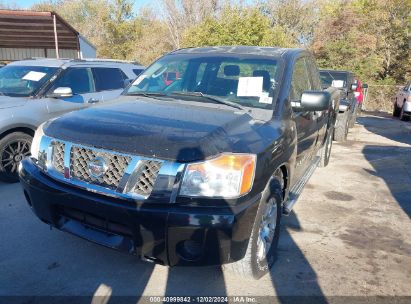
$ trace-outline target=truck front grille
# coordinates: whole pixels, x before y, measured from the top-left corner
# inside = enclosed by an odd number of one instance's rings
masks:
[[[53,142],[53,146],[52,163],[55,170],[62,174],[64,174],[64,158],[65,144],[61,142]]]
[[[81,147],[73,146],[70,155],[70,170],[72,177],[76,178],[87,183],[98,185],[109,189],[116,190],[123,176],[125,171],[131,160],[131,157],[119,155],[112,153],[102,152],[98,152],[95,150]],[[93,161],[97,157],[102,157],[105,161],[108,168],[105,174],[99,178],[94,178],[90,173],[88,167],[89,162]]]
[[[140,196],[147,197],[151,194],[156,180],[159,174],[163,162],[158,160],[146,159],[135,156],[121,154],[77,145],[65,142],[57,141],[52,140],[52,146],[51,167],[58,178],[75,185],[77,180],[90,185],[101,187],[115,193],[122,193],[129,178],[133,174],[132,185],[127,186],[128,193],[136,194]],[[106,171],[101,177],[97,178],[91,175],[88,164],[98,157],[104,159],[107,167]],[[65,153],[70,153],[70,163],[65,165]],[[137,168],[130,168],[130,166],[134,166],[138,163]],[[66,168],[69,173],[68,177],[65,173]],[[133,158],[137,158],[139,162],[133,161]]]
[[[152,190],[161,166],[161,162],[149,160],[150,161],[144,161],[141,172],[135,185],[132,191],[133,192],[141,195],[146,196],[150,194]]]

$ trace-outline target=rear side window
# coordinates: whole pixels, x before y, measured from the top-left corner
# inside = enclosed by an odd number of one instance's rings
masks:
[[[93,76],[94,76],[95,84],[96,91],[101,91],[121,89],[124,88],[125,83],[124,81],[126,78],[124,74],[120,69],[114,68],[92,68]]]
[[[53,90],[59,87],[71,87],[73,94],[81,94],[93,92],[93,82],[90,70],[87,68],[68,68],[59,79],[56,80],[53,86]]]
[[[140,75],[143,70],[144,69],[133,69],[133,73],[137,76]]]
[[[300,101],[301,99],[302,93],[307,90],[311,90],[310,78],[309,74],[304,58],[299,58],[296,62],[294,68],[292,79],[291,100],[292,101]]]

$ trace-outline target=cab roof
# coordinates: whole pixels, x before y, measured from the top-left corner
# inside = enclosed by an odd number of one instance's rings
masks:
[[[143,67],[137,62],[126,61],[107,59],[75,59],[63,58],[59,59],[51,58],[32,58],[28,59],[16,61],[9,63],[9,65],[20,66],[34,66],[57,67],[67,67],[77,65],[110,66],[121,64],[129,65],[133,65],[133,67]]]
[[[281,57],[287,54],[302,52],[306,50],[299,48],[289,48],[271,47],[249,46],[214,46],[210,47],[186,48],[176,50],[168,54],[203,54],[224,53],[252,55],[271,56],[277,57]]]

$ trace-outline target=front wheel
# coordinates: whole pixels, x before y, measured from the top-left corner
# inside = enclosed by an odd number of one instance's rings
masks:
[[[346,112],[338,114],[337,120],[334,131],[334,140],[338,141],[339,142],[345,142],[347,138],[348,132],[348,111],[346,111]]]
[[[264,194],[260,202],[249,241],[245,256],[242,260],[222,266],[227,270],[243,277],[258,279],[268,273],[277,258],[277,249],[280,231],[280,224],[282,212],[282,183],[280,179],[275,177],[271,184],[270,190]]]
[[[21,160],[26,157],[30,155],[30,149],[32,140],[31,136],[25,133],[20,132],[16,132],[7,135],[0,140],[0,180],[4,182],[13,183],[18,182],[18,167]]]

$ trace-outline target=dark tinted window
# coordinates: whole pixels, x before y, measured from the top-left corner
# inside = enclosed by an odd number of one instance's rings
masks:
[[[133,69],[133,71],[136,76],[140,75],[143,70],[144,69]]]
[[[73,94],[80,94],[93,92],[93,82],[89,68],[68,68],[63,74],[60,78],[56,80],[53,86],[52,90],[53,90],[59,87],[71,87]]]
[[[291,101],[300,101],[302,93],[307,90],[311,90],[311,86],[309,78],[310,78],[309,74],[304,58],[299,58],[296,62],[294,68],[292,80]]]
[[[317,66],[315,62],[312,58],[307,57],[306,60],[305,58],[308,67],[310,76],[311,84],[311,89],[314,90],[321,90],[321,85],[319,73]]]
[[[96,91],[114,90],[124,88],[124,81],[126,78],[121,70],[116,68],[92,68],[93,74],[94,75]]]

